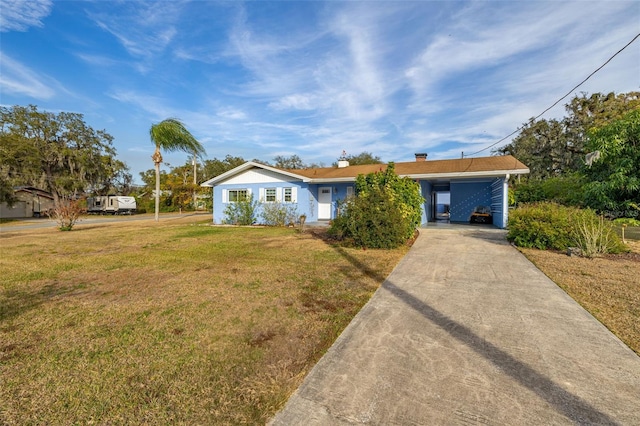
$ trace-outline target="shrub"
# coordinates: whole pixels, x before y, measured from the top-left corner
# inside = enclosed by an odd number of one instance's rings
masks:
[[[343,214],[334,220],[328,231],[330,235],[340,239],[349,239],[357,246],[371,248],[394,248],[398,247],[407,241],[407,221],[400,206],[391,195],[380,188],[370,190],[366,197],[355,197],[346,202],[343,210]]]
[[[261,203],[261,210],[260,215],[263,224],[270,226],[283,226],[295,223],[298,218],[297,207],[292,204],[288,204],[277,202],[272,202],[266,203]]]
[[[617,225],[625,225],[635,227],[640,227],[640,220],[632,218],[618,218],[613,220],[613,223]]]
[[[50,217],[57,222],[61,231],[71,231],[74,226],[84,212],[85,213],[86,209],[82,208],[78,201],[74,201],[62,199],[58,203],[49,213]]]
[[[573,239],[577,247],[581,249],[582,254],[586,257],[592,257],[608,253],[619,253],[624,251],[624,246],[620,238],[614,230],[611,222],[606,221],[602,216],[597,216],[593,210],[587,209],[572,217],[573,226],[572,229]]]
[[[253,195],[249,195],[246,199],[235,202],[229,203],[225,209],[223,222],[228,224],[241,225],[251,225],[255,223],[255,216],[259,203],[253,200]]]
[[[393,163],[388,163],[386,170],[366,175],[359,175],[356,179],[356,197],[344,201],[340,208],[340,214],[333,222],[329,230],[329,234],[340,239],[351,239],[356,246],[375,248],[394,248],[401,245],[414,236],[416,228],[421,223],[423,197],[421,196],[419,184],[410,179],[397,176]]]
[[[522,206],[510,212],[507,238],[518,246],[531,248],[565,250],[571,246],[579,247],[585,256],[590,257],[605,253],[614,253],[624,251],[624,246],[619,237],[614,231],[611,223],[596,215],[593,210],[562,206],[554,203],[544,202]]]
[[[570,215],[579,209],[559,205],[554,203],[543,202],[535,204],[528,204],[511,211],[509,215],[507,238],[518,246],[531,248],[564,250],[571,244],[570,231]]]
[[[584,198],[584,193],[583,189],[584,183],[583,179],[578,174],[554,177],[542,180],[530,180],[527,182],[517,184],[513,191],[515,200],[515,204],[531,203],[545,201],[555,202],[566,205],[573,205],[578,206],[583,204]]]

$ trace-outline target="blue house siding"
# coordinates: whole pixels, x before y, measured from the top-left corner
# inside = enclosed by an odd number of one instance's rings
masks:
[[[494,225],[500,228],[506,227],[508,208],[508,187],[505,178],[496,178],[492,183],[492,200],[491,207]]]
[[[401,175],[415,180],[420,186],[421,193],[424,198],[422,217],[422,223],[445,219],[448,215],[436,214],[437,202],[449,204],[449,220],[453,222],[468,222],[471,214],[477,206],[490,206],[494,225],[501,228],[506,227],[508,212],[508,180],[510,175],[528,174],[528,169],[511,156],[455,160],[435,160],[432,164],[398,163],[396,170],[405,169]],[[355,193],[355,179],[362,170],[370,172],[375,169],[365,165],[342,169],[328,169],[284,170],[253,162],[248,162],[205,182],[201,186],[213,188],[213,223],[223,223],[225,218],[224,212],[229,204],[229,191],[243,189],[251,193],[255,201],[262,203],[267,202],[265,198],[269,189],[276,188],[269,196],[274,194],[277,202],[287,203],[284,195],[291,191],[292,196],[291,205],[295,206],[297,216],[305,214],[308,222],[315,222],[321,219],[331,220],[338,216],[343,201]],[[260,205],[256,213],[256,222],[261,222]]]
[[[450,184],[450,222],[469,222],[470,216],[476,206],[491,206],[492,199],[491,180],[463,180],[459,181],[452,181]]]
[[[236,190],[245,189],[249,191],[255,201],[264,202],[260,198],[260,193],[269,188],[273,188],[279,191],[280,198],[279,202],[290,205],[295,205],[298,217],[304,213],[307,217],[307,221],[314,221],[317,212],[309,207],[314,205],[309,200],[308,184],[301,182],[291,182],[283,181],[281,182],[258,183],[248,184],[243,183],[227,184],[223,184],[215,186],[213,192],[213,219],[214,223],[224,223],[225,215],[225,210],[229,204],[228,195],[228,190]],[[294,202],[284,202],[284,188],[295,188],[295,198]],[[257,208],[256,215],[256,219],[259,224],[260,221],[260,207]]]
[[[421,194],[424,199],[422,215],[422,220],[421,222],[423,225],[430,221],[434,220],[433,214],[432,197],[433,185],[428,181],[420,181]]]
[[[355,192],[355,184],[350,182],[348,183],[327,183],[313,184],[309,185],[308,195],[310,200],[309,205],[309,209],[313,212],[313,216],[307,215],[307,221],[318,221],[318,215],[319,193],[320,188],[328,187],[331,188],[331,198],[330,219],[334,219],[338,215],[338,211],[342,202],[346,200],[350,194],[348,191],[351,191],[352,196]]]

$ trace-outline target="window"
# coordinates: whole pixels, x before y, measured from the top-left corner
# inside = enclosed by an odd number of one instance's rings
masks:
[[[248,193],[247,189],[243,189],[231,190],[232,189],[228,190],[228,202],[233,202],[244,201],[248,199]]]
[[[293,188],[284,188],[284,202],[293,202],[292,189]]]
[[[268,202],[275,202],[276,200],[276,188],[266,188],[265,191],[265,201]]]

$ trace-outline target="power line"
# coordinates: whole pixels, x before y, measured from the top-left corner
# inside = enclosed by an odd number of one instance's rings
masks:
[[[529,122],[533,122],[539,118],[544,114],[554,107],[564,99],[571,94],[605,66],[619,54],[623,51],[637,39],[640,38],[640,32],[630,41],[623,47],[614,54],[605,62],[590,74],[583,80],[555,102],[535,117],[530,119]],[[468,155],[462,155],[465,156],[472,156],[484,151],[502,142],[517,133],[521,131],[524,127],[524,126],[518,128],[510,134],[480,150]]]

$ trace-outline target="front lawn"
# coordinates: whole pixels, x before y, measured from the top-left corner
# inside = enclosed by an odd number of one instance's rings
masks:
[[[605,256],[590,259],[579,257],[569,257],[563,252],[528,249],[520,249],[533,263],[588,311],[640,356],[640,241],[626,241],[632,252]]]
[[[389,251],[336,248],[309,232],[301,234],[292,229],[211,227],[203,223],[136,222],[77,226],[71,233],[54,230],[4,231],[0,236],[0,284],[0,424],[264,424],[283,404],[310,369],[404,255],[407,248]]]

